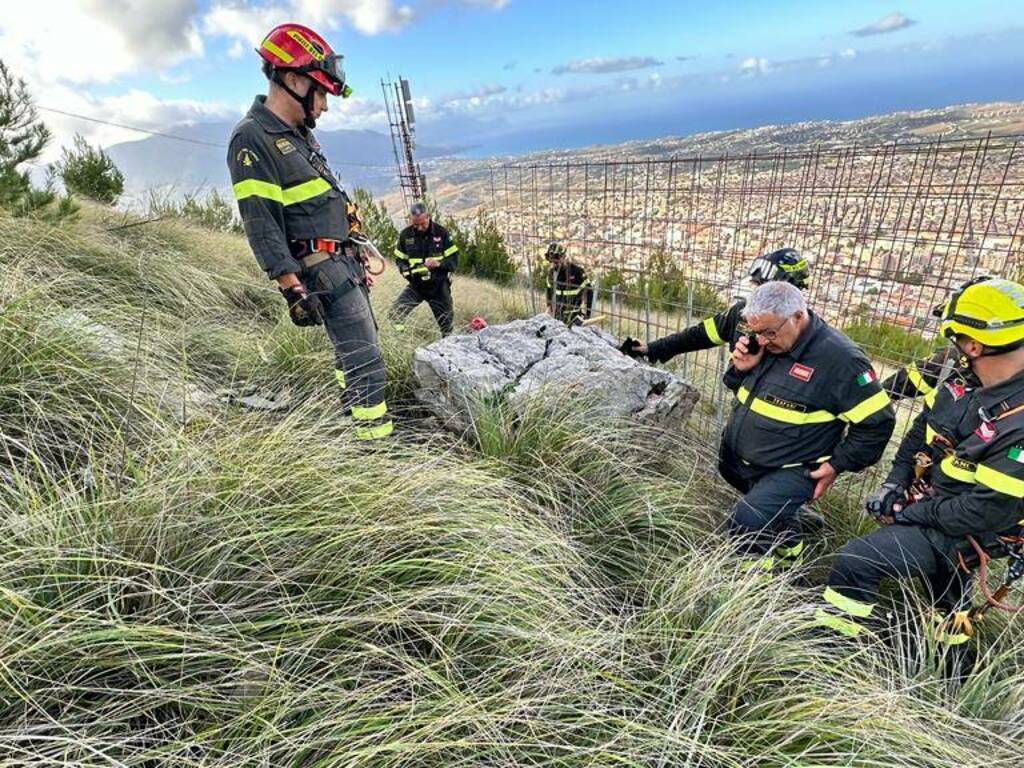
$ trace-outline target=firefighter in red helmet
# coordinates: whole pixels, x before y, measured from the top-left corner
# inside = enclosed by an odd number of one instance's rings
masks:
[[[288,304],[291,320],[299,325],[323,325],[335,350],[335,373],[346,412],[351,415],[356,437],[369,440],[387,437],[393,429],[385,398],[385,374],[368,293],[373,278],[368,278],[361,256],[358,213],[330,168],[312,131],[317,119],[328,109],[328,95],[346,97],[350,94],[339,56],[315,30],[289,22],[271,30],[257,49],[270,87],[266,96],[258,96],[231,136],[227,160],[246,235],[259,265],[278,286]]]

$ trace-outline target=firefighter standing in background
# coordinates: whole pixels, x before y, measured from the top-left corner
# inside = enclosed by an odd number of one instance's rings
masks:
[[[549,264],[546,280],[547,297],[549,314],[568,325],[579,325],[590,316],[593,304],[593,292],[590,279],[583,267],[567,259],[565,246],[553,241],[546,250],[545,257]]]
[[[454,310],[451,289],[451,274],[456,271],[458,264],[458,247],[453,242],[447,229],[433,221],[424,203],[416,202],[410,208],[411,224],[400,233],[394,253],[399,270],[408,283],[391,308],[390,317],[397,330],[404,330],[406,317],[422,302],[426,301],[444,337],[449,335],[453,327]]]
[[[981,387],[971,390],[952,381],[940,389],[931,416],[927,418],[928,444],[940,440],[940,462],[931,465],[931,493],[906,505],[879,493],[869,499],[868,509],[884,526],[843,546],[833,565],[817,622],[846,635],[856,635],[883,618],[877,608],[881,578],[920,578],[928,588],[932,601],[945,612],[937,640],[950,646],[966,643],[973,630],[964,602],[970,576],[961,564],[961,555],[970,550],[964,537],[973,536],[988,552],[998,554],[1001,536],[1018,534],[1024,521],[1024,286],[1008,280],[985,278],[960,288],[945,306],[939,330],[967,360]]]
[[[270,279],[275,280],[288,304],[290,317],[298,325],[324,325],[335,352],[335,377],[342,390],[343,404],[352,417],[357,438],[369,440],[387,437],[394,429],[385,400],[385,373],[369,299],[370,278],[366,274],[358,249],[349,236],[359,228],[355,208],[329,167],[311,130],[322,113],[327,111],[327,96],[349,96],[340,58],[317,32],[299,24],[283,24],[270,31],[258,49],[269,84],[268,95],[258,97],[231,136],[227,160],[244,229],[255,257]]]

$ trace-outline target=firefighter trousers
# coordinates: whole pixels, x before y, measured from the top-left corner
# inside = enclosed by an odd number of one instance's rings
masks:
[[[900,579],[915,577],[922,582],[934,605],[948,611],[959,610],[967,603],[970,591],[970,576],[945,554],[939,551],[918,525],[888,525],[880,528],[867,535],[848,542],[839,550],[828,578],[828,586],[837,593],[861,603],[877,603],[881,579],[885,577]]]
[[[378,342],[376,322],[373,315],[368,292],[364,285],[345,285],[344,271],[334,276],[333,272],[341,267],[332,266],[318,274],[317,287],[331,291],[322,301],[324,305],[323,321],[328,336],[334,348],[336,380],[341,389],[342,403],[351,415],[357,438],[367,440],[383,438],[392,433],[393,425],[385,397],[385,369]]]
[[[800,542],[798,516],[800,507],[811,499],[815,484],[804,467],[773,469],[758,468],[745,464],[723,445],[719,463],[719,472],[725,480],[744,495],[731,509],[728,521],[729,534],[742,541],[741,549],[747,555],[763,555],[778,549],[795,547]]]
[[[422,302],[426,301],[444,337],[449,335],[453,328],[454,311],[450,279],[446,274],[433,273],[431,281],[421,284],[409,283],[398,296],[388,314],[398,330],[404,329],[404,320]]]

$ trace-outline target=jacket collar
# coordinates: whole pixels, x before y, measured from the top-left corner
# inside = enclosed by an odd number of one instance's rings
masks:
[[[1008,379],[990,387],[985,387],[977,390],[977,395],[984,410],[992,418],[998,417],[1003,410],[1024,404],[1024,370]]]
[[[248,114],[268,133],[299,133],[299,129],[290,126],[282,120],[267,107],[265,102],[267,97],[263,95],[256,96]]]

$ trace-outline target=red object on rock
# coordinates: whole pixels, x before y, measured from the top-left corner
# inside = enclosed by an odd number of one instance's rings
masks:
[[[474,331],[478,331],[483,329],[488,326],[487,322],[485,318],[479,315],[472,317],[469,323],[469,327]]]

